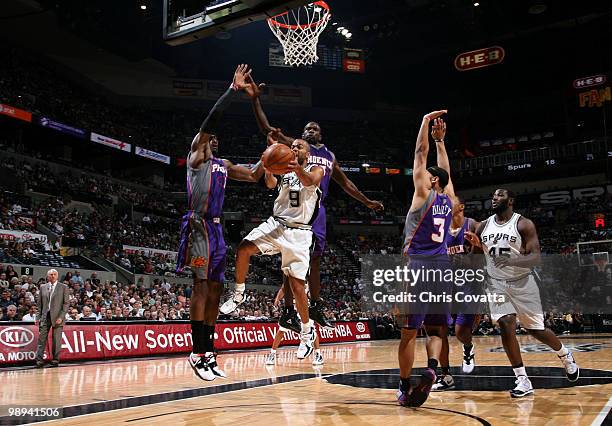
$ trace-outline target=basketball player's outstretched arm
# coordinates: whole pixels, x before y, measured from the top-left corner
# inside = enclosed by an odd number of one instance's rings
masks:
[[[300,181],[304,186],[319,186],[320,183],[324,175],[324,171],[323,168],[317,166],[310,169],[310,171],[307,171],[300,165],[294,160],[290,165]]]
[[[426,114],[423,118],[422,123],[417,138],[415,149],[413,168],[413,173],[414,193],[411,208],[418,208],[424,203],[431,187],[426,169],[427,169],[427,158],[429,150],[429,127],[430,121],[442,115],[448,111],[440,110]]]
[[[352,197],[369,208],[377,211],[385,209],[381,201],[371,200],[360,191],[357,187],[346,175],[342,170],[335,158],[334,159],[332,177],[333,180],[340,185],[343,190]]]
[[[250,169],[246,167],[234,164],[228,160],[223,160],[225,166],[228,173],[228,178],[234,180],[247,182],[251,182],[255,183],[259,181],[261,177],[264,173],[263,165],[261,160],[254,166]]]
[[[458,201],[455,195],[454,188],[452,181],[449,158],[445,146],[445,142],[444,140],[446,132],[446,124],[442,118],[434,118],[431,134],[436,144],[437,156],[437,165],[448,173],[449,177],[449,181],[445,188],[444,192],[452,198],[453,203],[457,203]]]
[[[535,226],[531,220],[524,217],[520,217],[517,226],[518,231],[521,236],[524,245],[523,254],[525,255],[514,258],[499,256],[494,259],[495,266],[499,268],[506,266],[514,266],[526,268],[531,268],[540,264],[541,258],[541,250],[539,240]]]
[[[277,178],[270,172],[266,169],[265,168],[265,172],[264,176],[266,187],[269,189],[273,189],[277,186],[278,182]]]
[[[469,242],[472,246],[472,253],[476,254],[479,253],[483,253],[486,248],[483,245],[480,238],[486,224],[486,220],[478,223],[475,227],[474,230],[470,229],[465,232],[465,237]]]
[[[290,146],[296,138],[292,138],[284,135],[278,128],[271,126],[264,111],[260,101],[261,88],[265,86],[263,83],[258,85],[254,81],[250,74],[247,79],[248,86],[244,90],[251,99],[254,113],[260,132],[264,135],[268,136],[271,132],[275,135],[275,139],[280,143]]]
[[[209,143],[212,135],[217,133],[220,120],[224,112],[230,105],[236,91],[244,89],[247,85],[246,80],[251,72],[246,64],[238,65],[234,75],[232,83],[225,93],[219,98],[201,125],[198,133],[194,138],[191,145],[191,154],[189,160],[189,166],[196,168],[204,161],[208,160],[212,154]]]

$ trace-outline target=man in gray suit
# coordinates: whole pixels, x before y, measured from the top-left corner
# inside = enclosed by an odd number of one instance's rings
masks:
[[[36,363],[37,369],[44,366],[43,356],[48,336],[49,330],[53,328],[52,337],[53,341],[52,346],[53,358],[51,362],[51,367],[57,367],[59,364],[59,360],[62,338],[62,332],[69,303],[69,297],[68,286],[62,283],[58,282],[58,272],[54,269],[50,269],[47,274],[47,283],[41,285],[37,298],[38,315],[36,323],[39,327],[39,336],[37,344]]]

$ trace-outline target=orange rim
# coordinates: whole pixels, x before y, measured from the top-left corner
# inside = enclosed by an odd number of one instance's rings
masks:
[[[281,16],[288,15],[288,12],[284,12],[268,19],[268,22],[272,25],[276,26],[280,28],[295,30],[299,29],[308,28],[314,27],[319,25],[323,20],[323,19],[313,22],[309,24],[299,25],[295,25],[285,24],[277,21],[276,18]],[[330,8],[325,1],[316,1],[313,5],[319,6],[325,9],[329,14]]]

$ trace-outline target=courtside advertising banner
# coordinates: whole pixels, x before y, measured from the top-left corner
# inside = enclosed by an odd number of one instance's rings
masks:
[[[157,161],[167,164],[170,164],[170,157],[166,155],[153,151],[137,146],[136,145],[135,152],[136,155],[151,159]]]
[[[113,148],[121,150],[127,152],[131,152],[131,144],[127,143],[93,132],[91,132],[91,138],[90,136],[91,141],[97,143]]]
[[[67,323],[63,328],[61,361],[72,361],[126,357],[145,357],[151,355],[159,355],[190,352],[192,347],[192,337],[189,323],[162,323],[156,322],[144,323],[91,323],[75,321]],[[237,323],[217,323],[215,331],[216,336],[215,349],[222,350],[258,348],[271,346],[278,329],[278,323],[235,322]],[[0,326],[0,367],[13,364],[34,363],[39,328],[32,323],[16,325],[3,322]],[[370,332],[367,321],[336,322],[334,329],[317,329],[322,343],[349,342],[370,340]],[[298,336],[295,332],[290,331],[285,333],[285,339],[282,344],[298,345]],[[45,356],[48,360],[51,348],[51,333],[49,333]]]

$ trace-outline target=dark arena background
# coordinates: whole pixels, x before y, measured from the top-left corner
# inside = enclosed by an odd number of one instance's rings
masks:
[[[0,4],[0,424],[238,424],[482,424],[612,425],[612,144],[612,5],[609,1],[517,0],[334,0],[312,3],[302,0],[10,0]],[[494,284],[497,263],[538,261],[525,267],[540,314],[527,314],[514,298],[506,317],[495,316],[496,302],[482,304],[467,331],[454,324],[408,328],[398,300],[379,304],[367,272],[381,259],[403,258],[411,264],[418,233],[435,224],[429,243],[454,256],[444,232],[453,232],[458,207],[477,224],[461,249],[486,252],[486,288]],[[272,191],[260,159],[269,142],[282,143],[282,137],[307,139],[312,167],[296,161]],[[263,247],[250,238],[273,221],[279,227],[264,236],[283,246],[280,254],[251,256],[243,294],[235,279],[244,273],[245,249]],[[316,267],[316,225],[278,217],[281,204],[323,222],[325,248]],[[286,273],[300,318],[312,317],[318,326],[295,322],[294,331],[279,330],[279,319],[294,310],[291,296],[278,295]],[[487,253],[484,225],[502,228],[503,202],[523,217],[497,235]],[[428,165],[448,170],[456,198],[440,187],[442,178],[423,169],[423,140]],[[305,255],[309,294],[287,263]],[[314,240],[310,251],[287,239],[298,234]],[[522,285],[509,276],[502,281],[508,293],[521,292]],[[253,112],[260,104],[271,127],[260,128]],[[232,312],[215,314],[218,305],[234,300],[241,302]],[[312,152],[322,143],[335,155],[323,161]],[[436,200],[449,205],[448,220],[437,218]],[[528,242],[527,219],[533,223],[539,248]],[[418,202],[423,182],[435,208]],[[500,246],[509,231],[508,256],[490,251]],[[303,180],[319,172],[329,187]],[[409,350],[414,369],[403,378]],[[306,191],[329,193],[310,202]],[[321,140],[312,140],[311,121],[320,131]],[[285,185],[298,185],[284,200]],[[448,363],[443,358],[445,335],[448,342]],[[531,323],[540,317],[547,333]],[[247,77],[234,72],[243,63]],[[427,400],[414,403],[420,390]]]

